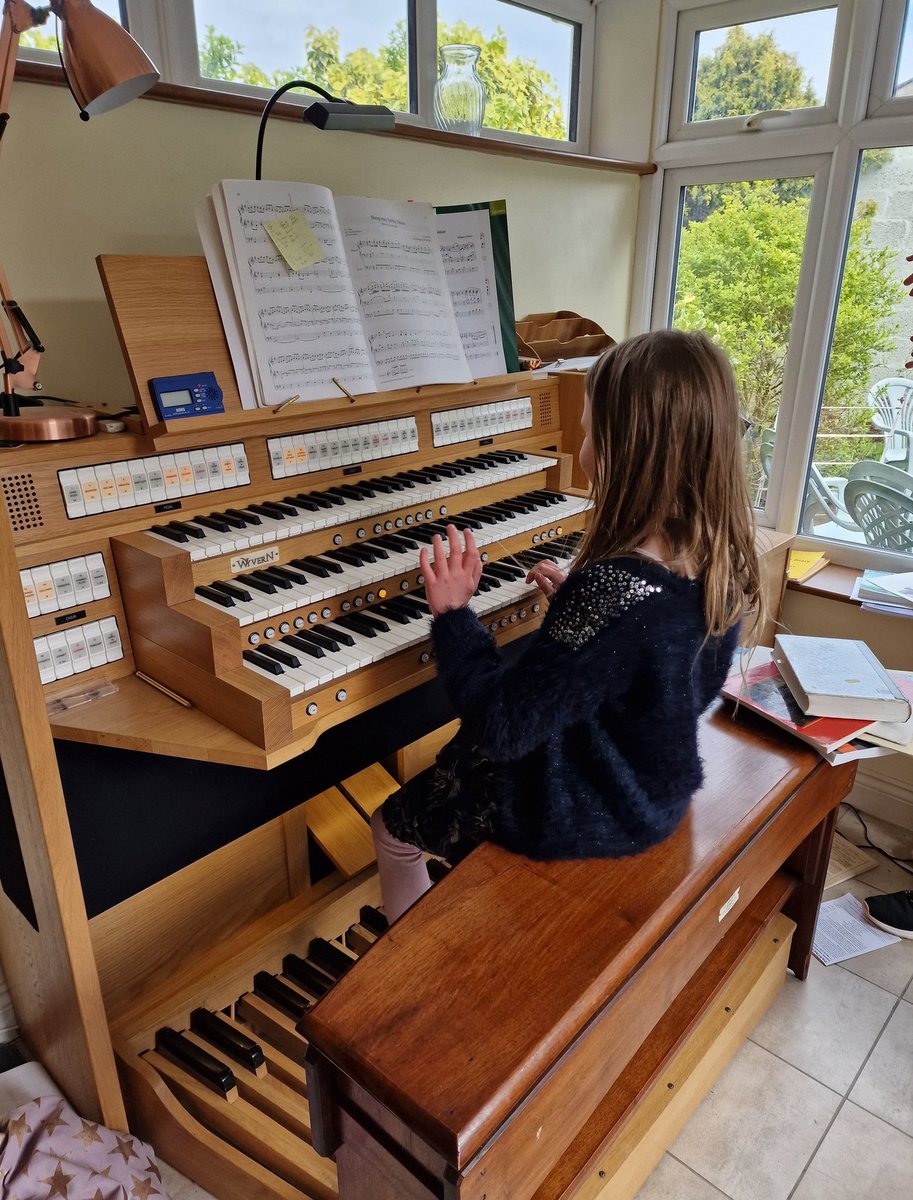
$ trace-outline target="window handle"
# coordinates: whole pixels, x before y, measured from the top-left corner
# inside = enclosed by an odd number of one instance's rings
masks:
[[[743,119],[742,128],[747,131],[755,131],[761,129],[764,121],[768,118],[791,115],[792,110],[779,109],[756,112]]]

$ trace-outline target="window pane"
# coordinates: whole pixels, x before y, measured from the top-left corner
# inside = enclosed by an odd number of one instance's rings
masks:
[[[750,480],[756,505],[764,501],[807,224],[812,178],[802,177],[686,186],[683,190],[672,325],[679,329],[704,330],[729,353],[741,393],[743,415],[752,423],[746,442]]]
[[[908,0],[895,79],[894,96],[913,96],[913,0]]]
[[[854,217],[844,261],[842,279],[803,518],[803,530],[847,542],[865,543],[913,553],[913,498],[905,504],[901,494],[913,491],[913,371],[903,366],[910,358],[909,336],[913,307],[902,282],[911,270],[904,253],[909,251],[909,215],[913,209],[913,147],[867,151],[862,154]]]
[[[487,104],[484,123],[486,127],[562,140],[576,137],[576,63],[580,27],[576,23],[535,12],[501,0],[438,0],[438,44],[465,43],[481,46],[478,70],[487,90]]]
[[[791,110],[817,107],[825,103],[836,19],[836,8],[827,9],[699,32],[695,41],[695,63],[694,82],[689,108],[689,121],[700,121],[780,109]]]
[[[56,19],[52,14],[43,26],[39,26],[26,32],[21,36],[20,45],[27,48],[48,50],[57,53],[57,46]],[[94,7],[102,11],[120,23],[123,23],[119,0],[93,0]]]
[[[303,5],[285,0],[266,0],[254,6],[247,0],[194,0],[201,77],[242,82],[273,89],[295,78],[315,83],[332,94],[359,103],[380,103],[399,111],[409,111],[409,53],[408,0],[316,0]]]

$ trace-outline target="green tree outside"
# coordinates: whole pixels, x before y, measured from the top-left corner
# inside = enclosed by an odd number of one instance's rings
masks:
[[[377,52],[361,48],[341,54],[338,30],[308,27],[304,35],[301,66],[267,74],[254,64],[244,61],[244,45],[207,26],[199,51],[201,74],[205,77],[275,88],[292,79],[303,78],[356,103],[384,104],[397,111],[408,111],[408,35],[405,21],[398,21]],[[558,87],[553,77],[530,60],[509,54],[506,34],[499,27],[490,38],[485,38],[481,29],[462,21],[450,24],[438,23],[438,44],[465,43],[479,45],[482,51],[478,70],[487,90],[486,126],[560,140],[567,138],[567,124]]]
[[[678,328],[704,329],[725,347],[733,361],[746,415],[761,428],[773,427],[778,409],[807,224],[812,179],[805,178],[695,185],[685,188],[673,324]],[[898,326],[893,313],[903,294],[888,249],[876,245],[870,232],[875,205],[859,206],[851,230],[814,455],[826,474],[841,475],[848,465],[867,457],[880,458],[881,441],[871,436],[872,411],[866,400],[867,386],[880,355],[890,350]],[[714,54],[701,58],[696,76],[693,120],[813,106],[820,102],[796,57],[778,48],[771,34],[748,35],[742,27],[734,27]],[[890,151],[879,151],[873,163],[866,154],[866,167],[875,169],[890,157]]]

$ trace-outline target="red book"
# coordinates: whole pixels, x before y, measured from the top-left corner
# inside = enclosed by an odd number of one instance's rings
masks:
[[[779,726],[815,748],[825,757],[872,726],[874,722],[870,720],[810,716],[802,712],[774,662],[747,669],[744,676],[739,671],[728,678],[722,688],[722,695]]]

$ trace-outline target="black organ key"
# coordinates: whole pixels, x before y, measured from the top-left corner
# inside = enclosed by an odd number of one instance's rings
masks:
[[[287,580],[294,585],[301,585],[307,582],[307,576],[304,572],[285,566],[272,566],[269,571]]]
[[[356,549],[353,545],[352,547],[340,547],[326,552],[325,556],[358,567],[363,566],[366,561],[372,561],[363,556],[360,552],[360,548]]]
[[[309,632],[314,633],[320,633],[331,638],[338,643],[351,648],[355,645],[355,639],[343,628],[338,628],[335,623],[331,630],[320,624],[310,627]]]
[[[234,515],[232,510],[227,510],[224,512],[214,512],[210,514],[211,519],[221,522],[230,529],[245,529],[248,523],[236,515]]]
[[[297,512],[306,511],[312,513],[318,511],[319,507],[314,502],[295,496],[287,496],[282,498],[281,503]]]
[[[197,1046],[184,1035],[169,1027],[163,1027],[155,1032],[155,1049],[184,1066],[193,1074],[225,1095],[238,1085],[232,1070],[214,1056]]]
[[[345,629],[350,629],[354,632],[367,637],[373,638],[377,636],[377,631],[369,624],[360,622],[358,619],[359,614],[348,614],[335,618],[334,625],[343,627]]]
[[[346,497],[335,494],[331,488],[319,493],[310,493],[318,501],[324,501],[327,505],[339,507],[345,505],[346,501]]]
[[[282,638],[282,641],[312,658],[321,658],[325,657],[325,650],[318,644],[316,644],[303,635],[304,631],[299,634],[289,634]]]
[[[300,658],[272,644],[264,644],[258,647],[258,652],[267,657],[272,659],[281,664],[292,668],[300,666],[301,662]]]
[[[253,992],[298,1021],[311,1007],[310,1001],[295,989],[265,971],[255,973]]]
[[[306,574],[310,574],[320,578],[328,578],[331,573],[330,569],[313,558],[300,558],[291,560],[290,566],[303,570]]]
[[[365,622],[380,633],[389,631],[389,626],[386,621],[378,617],[373,616],[371,611],[363,611],[359,613],[351,614],[361,622]]]
[[[282,960],[283,973],[293,981],[318,999],[327,993],[333,985],[335,979],[323,972],[314,964],[295,954],[289,953]]]
[[[247,506],[247,510],[258,515],[280,520],[285,520],[288,514],[274,504],[265,503],[252,503]]]
[[[328,633],[320,632],[319,627],[315,626],[286,636],[283,640],[296,639],[315,649],[324,651],[329,650],[334,652],[339,650],[340,643]],[[298,642],[291,641],[290,644],[301,647]]]
[[[374,556],[375,560],[385,560],[389,558],[389,552],[373,539],[367,542],[359,543],[362,551],[368,550],[368,552]]]
[[[341,563],[334,560],[327,554],[323,554],[319,556],[308,556],[301,561],[305,563],[312,561],[315,565],[320,566],[332,573],[337,574],[342,573],[345,569]]]
[[[218,532],[226,533],[230,532],[231,527],[229,523],[214,516],[194,516],[193,521],[197,524]]]
[[[399,624],[408,624],[412,618],[393,606],[388,604],[380,604],[372,607],[370,614],[378,614],[387,620],[391,620]]]
[[[238,577],[244,580],[246,584],[257,591],[269,594],[275,594],[276,590],[276,585],[270,581],[261,578],[252,571],[250,574],[242,575]]]
[[[414,489],[416,485],[415,481],[403,472],[392,477],[384,477],[400,487],[401,488]]]
[[[233,582],[227,582],[215,581],[209,586],[235,599],[249,602],[252,598],[250,592]]]
[[[338,498],[326,497],[323,493],[317,492],[312,492],[300,498],[304,499],[307,498],[315,504],[321,509],[327,509],[331,508],[338,503],[343,503]]]
[[[252,1071],[264,1064],[265,1060],[262,1048],[252,1039],[243,1034],[217,1015],[203,1008],[196,1008],[190,1015],[190,1029],[234,1061]]]
[[[324,970],[336,980],[353,966],[355,960],[351,958],[342,950],[323,938],[315,938],[309,943],[308,956],[320,969]]]
[[[206,536],[204,531],[188,522],[184,522],[175,520],[168,523],[167,528],[183,533],[196,539],[202,539]]]
[[[274,675],[280,675],[284,673],[283,668],[278,662],[254,650],[246,649],[242,651],[242,656],[245,660],[262,669]]]
[[[150,531],[178,543],[186,543],[188,540],[188,535],[168,526],[155,525],[150,527]]]
[[[195,588],[195,594],[205,598],[226,608],[234,608],[234,601],[231,596],[213,587],[204,585],[200,585]]]
[[[252,572],[246,578],[253,576],[263,581],[270,583],[283,590],[290,590],[293,586],[292,581],[269,567],[265,567]]]
[[[250,525],[258,525],[262,524],[261,518],[254,513],[233,508],[224,509],[224,515],[241,522],[242,527]]]

